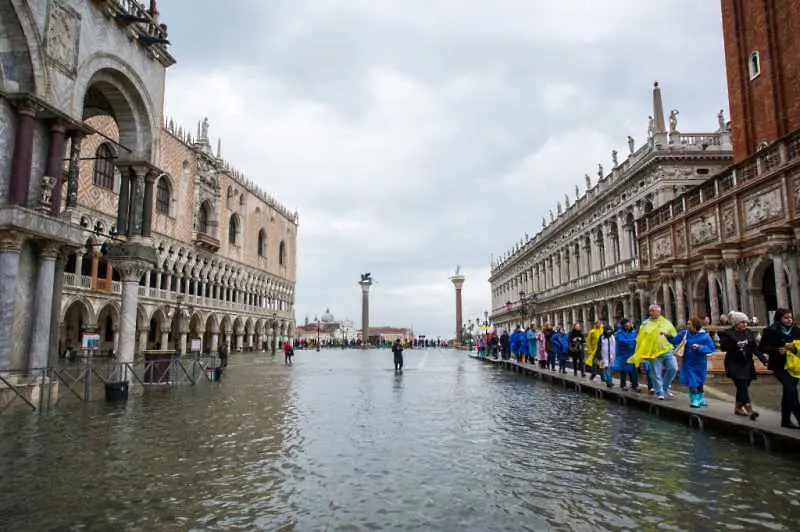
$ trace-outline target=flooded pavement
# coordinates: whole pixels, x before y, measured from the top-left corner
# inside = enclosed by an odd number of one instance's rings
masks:
[[[800,517],[800,464],[790,457],[769,454],[631,409],[493,368],[454,351],[428,350],[406,351],[406,369],[401,376],[393,373],[391,351],[299,351],[291,368],[265,354],[234,355],[222,382],[169,389],[130,399],[126,405],[72,404],[41,414],[19,412],[0,415],[0,512],[3,530],[495,530],[621,530],[666,529],[794,530]]]

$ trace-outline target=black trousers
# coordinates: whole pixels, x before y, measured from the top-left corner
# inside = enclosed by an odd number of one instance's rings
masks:
[[[750,379],[732,379],[736,389],[735,399],[736,403],[747,404],[751,403],[750,399],[749,392]]]
[[[780,381],[783,387],[781,406],[781,420],[782,424],[789,424],[791,421],[791,416],[794,415],[800,423],[800,401],[798,398],[798,379],[790,375],[784,371],[775,374],[776,378]]]
[[[403,367],[403,357],[402,353],[395,353],[394,356],[394,362],[395,370],[404,368]]]
[[[581,375],[585,377],[584,362],[584,355],[582,351],[578,352],[571,352],[570,355],[572,363],[573,373],[576,377],[580,368]]]

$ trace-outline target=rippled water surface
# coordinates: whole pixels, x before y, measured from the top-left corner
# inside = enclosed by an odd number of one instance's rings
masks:
[[[42,415],[7,413],[0,417],[0,530],[451,530],[455,531],[524,530],[797,530],[800,513],[800,465],[792,458],[772,455],[608,402],[498,370],[453,351],[420,350],[406,352],[406,373],[394,376],[390,351],[299,351],[293,368],[262,354],[234,356],[222,382],[132,398],[126,405],[73,404]]]

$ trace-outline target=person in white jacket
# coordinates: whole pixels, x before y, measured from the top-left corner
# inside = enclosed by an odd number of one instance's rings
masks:
[[[606,325],[599,339],[599,348],[601,357],[603,364],[603,372],[602,379],[606,384],[608,388],[613,388],[613,367],[616,354],[616,340],[614,334],[614,328],[610,325]]]

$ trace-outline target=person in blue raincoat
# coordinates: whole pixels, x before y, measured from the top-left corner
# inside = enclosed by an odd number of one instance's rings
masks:
[[[569,348],[569,344],[568,337],[564,330],[563,325],[559,324],[555,332],[551,338],[551,342],[557,358],[559,367],[559,373],[566,373],[566,364]]]
[[[636,342],[636,331],[629,319],[622,319],[618,328],[615,334],[616,342],[616,355],[613,368],[613,372],[618,372],[620,376],[620,386],[623,391],[627,390],[627,380],[630,379],[631,389],[636,392],[639,392],[638,377],[638,369],[632,364],[626,361],[633,356]]]
[[[707,374],[707,357],[715,352],[716,348],[712,338],[703,328],[703,321],[698,318],[692,318],[689,322],[689,327],[671,337],[667,337],[671,344],[677,346],[685,341],[683,352],[683,362],[680,372],[680,383],[689,389],[690,407],[699,408],[707,405],[704,399],[703,387]]]
[[[527,350],[527,339],[524,332],[518,324],[509,337],[509,346],[512,357],[516,357],[520,361],[522,356],[523,344],[525,344],[524,348]]]
[[[535,329],[532,323],[526,330],[526,335],[528,346],[528,356],[529,358],[528,362],[535,360],[537,353],[537,334]]]

